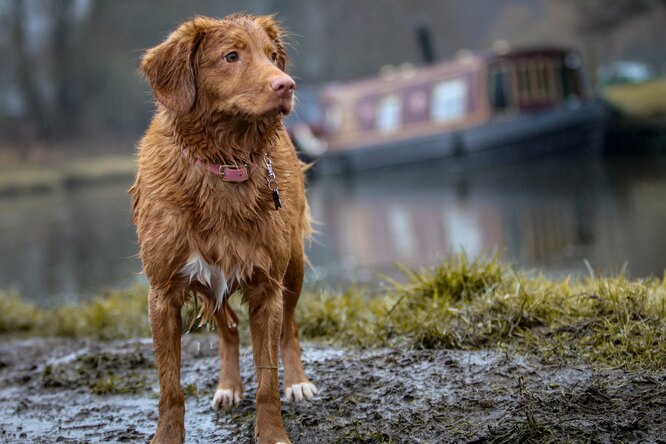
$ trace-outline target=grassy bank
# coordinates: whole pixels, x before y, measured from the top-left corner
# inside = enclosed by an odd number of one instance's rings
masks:
[[[52,310],[42,309],[24,301],[16,294],[12,292],[0,293],[0,334],[36,336],[91,337],[101,339],[113,339],[150,336],[147,318],[147,290],[139,285],[128,290],[104,292],[94,299],[79,306],[63,306]]]
[[[628,114],[629,116],[641,118],[662,117],[666,116],[666,78],[660,78],[648,82],[637,84],[626,84],[609,86],[602,91],[607,100]]]
[[[534,354],[547,361],[560,362],[585,362],[603,366],[637,368],[656,370],[666,367],[666,281],[662,278],[632,280],[623,276],[551,280],[539,275],[519,272],[495,259],[468,260],[465,256],[455,256],[433,269],[404,270],[409,283],[397,283],[380,294],[371,294],[361,289],[351,289],[341,294],[305,294],[299,305],[299,321],[303,338],[328,341],[337,345],[360,347],[491,349]],[[44,311],[25,303],[16,295],[0,295],[0,332],[35,335],[91,336],[105,339],[148,335],[145,288],[136,287],[127,291],[110,292],[80,307],[64,307],[51,311]]]
[[[74,160],[48,166],[24,165],[0,166],[0,195],[9,195],[39,192],[52,192],[65,188],[82,184],[105,182],[133,176],[135,169],[135,160],[133,156],[104,156],[96,158]]]

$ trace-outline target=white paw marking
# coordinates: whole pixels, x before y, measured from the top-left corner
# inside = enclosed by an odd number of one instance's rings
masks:
[[[218,388],[215,393],[212,401],[211,402],[211,407],[216,410],[222,407],[227,408],[239,404],[242,398],[241,394],[230,389],[220,389]]]
[[[299,402],[304,400],[308,400],[312,399],[317,395],[318,391],[315,385],[309,382],[294,384],[290,386],[285,389],[285,401],[288,402],[292,400]]]

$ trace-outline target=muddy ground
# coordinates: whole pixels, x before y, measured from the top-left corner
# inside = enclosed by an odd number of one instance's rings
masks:
[[[321,391],[316,401],[305,404],[283,404],[284,423],[294,443],[364,443],[603,442],[666,442],[666,372],[654,375],[617,369],[594,371],[586,366],[562,367],[541,364],[536,358],[509,356],[496,351],[398,350],[353,351],[304,344],[304,360],[308,372]],[[148,442],[156,422],[157,382],[150,340],[104,342],[48,338],[42,339],[4,340],[0,346],[0,443],[73,443]],[[214,412],[209,406],[218,371],[217,340],[214,335],[188,335],[183,338],[183,385],[186,396],[187,443],[233,442],[253,443],[253,432],[255,384],[250,351],[245,349],[242,358],[245,400],[234,410]]]

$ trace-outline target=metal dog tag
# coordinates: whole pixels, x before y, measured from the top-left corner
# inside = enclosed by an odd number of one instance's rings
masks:
[[[278,189],[278,184],[276,176],[274,172],[270,158],[266,155],[264,158],[264,163],[266,167],[267,171],[267,180],[269,189],[272,191],[272,196],[276,211],[279,210],[282,206],[280,197]]]
[[[278,189],[277,188],[272,191],[272,196],[276,210],[280,209],[282,206],[280,197]]]

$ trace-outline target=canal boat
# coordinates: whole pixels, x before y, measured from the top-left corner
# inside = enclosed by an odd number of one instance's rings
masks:
[[[504,163],[556,153],[597,153],[602,148],[606,108],[594,95],[585,75],[581,56],[575,51],[557,47],[536,48],[478,53],[465,52],[454,60],[421,67],[405,66],[388,70],[373,78],[327,84],[308,94],[301,104],[309,109],[306,119],[288,121],[288,128],[297,147],[307,159],[315,160],[314,170],[319,173],[349,172],[440,160],[454,168]]]

